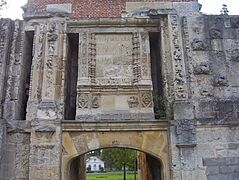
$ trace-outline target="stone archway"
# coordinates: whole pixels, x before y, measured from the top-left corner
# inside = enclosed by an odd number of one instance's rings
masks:
[[[168,140],[167,127],[163,128],[143,130],[137,130],[129,129],[121,130],[111,129],[105,130],[98,128],[94,128],[94,131],[88,129],[83,128],[84,130],[79,129],[76,131],[77,128],[73,128],[73,126],[66,128],[67,125],[65,125],[65,129],[63,126],[62,141],[63,148],[62,163],[62,180],[68,180],[69,175],[69,171],[70,165],[73,159],[88,152],[98,149],[116,147],[125,148],[129,148],[144,152],[155,157],[161,161],[162,165],[162,172],[164,180],[169,180],[169,163],[168,144]]]

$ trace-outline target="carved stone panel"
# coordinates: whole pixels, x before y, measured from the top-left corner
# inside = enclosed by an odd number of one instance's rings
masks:
[[[175,97],[178,99],[184,99],[188,97],[188,92],[186,78],[186,73],[183,50],[181,42],[182,40],[180,35],[179,20],[178,16],[174,15],[173,14],[170,18],[171,35],[172,53],[174,73],[174,79]]]
[[[96,72],[96,84],[99,85],[130,85],[132,81],[133,69],[132,60],[133,62],[132,55],[133,44],[132,41],[132,34],[96,34],[95,38],[96,42],[96,60],[95,64]]]
[[[194,144],[196,140],[196,121],[194,120],[177,120],[176,127],[176,133],[179,146],[180,145],[187,145]]]

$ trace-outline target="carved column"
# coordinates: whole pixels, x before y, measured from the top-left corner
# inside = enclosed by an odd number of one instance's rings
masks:
[[[46,34],[46,25],[44,24],[40,24],[40,25],[36,27],[33,44],[34,44],[33,56],[33,60],[31,70],[31,81],[29,89],[29,97],[27,111],[27,120],[30,120],[36,118],[37,108],[39,102],[40,102],[42,95],[42,90],[41,92],[43,81],[43,69],[44,57],[46,46],[45,48]]]
[[[66,28],[65,24],[57,20],[53,21],[49,20],[50,22],[45,24],[41,24],[36,27],[36,32],[34,40],[35,44],[34,59],[32,67],[31,84],[30,101],[28,104],[28,119],[31,120],[31,136],[30,169],[30,179],[35,179],[38,177],[43,180],[60,180],[61,156],[62,149],[61,148],[61,120],[63,119],[64,85],[64,69],[66,57]]]
[[[37,179],[37,177],[42,180],[60,180],[61,178],[61,174],[60,170],[61,166],[61,154],[62,150],[61,143],[61,123],[57,120],[38,120],[40,121],[35,120],[32,124],[31,137],[30,154],[29,179]]]
[[[12,33],[13,27],[12,29],[13,23],[14,22],[8,19],[6,21],[5,19],[0,21],[0,101],[3,102],[5,98],[4,96],[5,94],[5,88],[4,83],[7,77],[6,75],[7,65],[9,53],[11,37],[13,32]],[[2,119],[2,106],[1,104],[0,113]]]
[[[24,88],[24,79],[22,78],[24,73],[23,69],[24,65],[22,60],[23,40],[24,35],[23,34],[23,22],[18,20],[13,23],[12,28],[14,29],[9,28],[10,31],[13,30],[13,33],[9,39],[11,42],[11,44],[7,44],[10,46],[10,55],[8,56],[9,60],[8,65],[6,68],[5,74],[7,78],[6,79],[6,83],[5,85],[6,91],[4,103],[3,113],[3,117],[8,120],[19,119],[21,118],[22,103],[21,100],[22,92]],[[7,51],[6,54],[7,56]]]
[[[66,41],[65,24],[56,21],[45,24],[41,24],[36,27],[36,31],[34,41],[35,46],[33,62],[32,67],[31,84],[30,91],[30,99],[28,103],[28,119],[38,118],[43,119],[63,119],[64,84],[64,68],[66,57]]]
[[[186,75],[186,71],[184,57],[184,53],[182,45],[181,26],[180,27],[179,17],[176,15],[170,15],[169,18],[169,32],[171,32],[170,34],[171,48],[172,61],[173,67],[174,84],[175,98],[176,100],[180,100],[187,99],[188,97],[188,91]]]

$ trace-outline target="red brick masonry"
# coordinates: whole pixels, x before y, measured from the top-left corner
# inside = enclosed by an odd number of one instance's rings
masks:
[[[29,0],[28,3],[28,8],[27,12],[31,13],[40,12],[44,12],[47,4],[55,4],[60,3],[58,4],[67,3],[72,3],[73,5],[73,12],[72,17],[75,18],[85,18],[106,17],[118,17],[120,16],[122,11],[124,11],[126,6],[126,2],[183,2],[198,1],[196,0]]]

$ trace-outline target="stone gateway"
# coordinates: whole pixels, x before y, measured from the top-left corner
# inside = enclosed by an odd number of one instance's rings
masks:
[[[0,19],[0,97],[1,101],[0,136],[0,178],[6,180],[85,180],[85,162],[84,155],[88,152],[104,148],[128,148],[137,150],[139,180],[239,180],[239,174],[239,22],[239,16],[217,15],[211,16],[200,13],[201,5],[195,0],[170,1],[166,0],[135,0],[107,1],[30,0],[24,7],[23,20]]]

